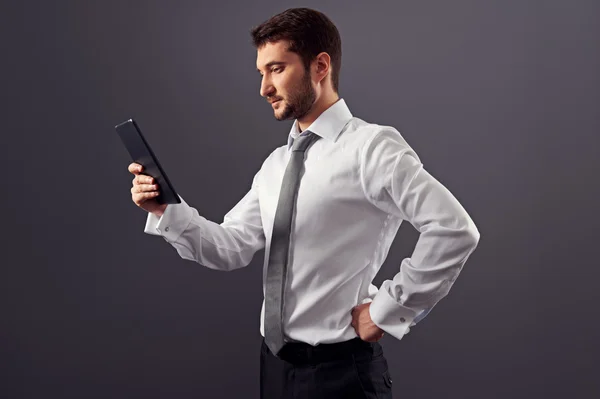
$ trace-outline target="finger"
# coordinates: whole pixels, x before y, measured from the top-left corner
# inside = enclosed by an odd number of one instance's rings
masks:
[[[133,201],[137,204],[141,204],[145,202],[146,200],[154,198],[158,196],[160,192],[156,191],[155,191],[150,192],[138,193],[132,195],[133,199]]]
[[[128,165],[128,171],[134,174],[138,174],[139,173],[143,170],[143,166],[137,163],[134,162]]]
[[[133,192],[139,193],[157,191],[159,188],[157,184],[139,184],[132,187],[136,190]]]
[[[134,185],[143,184],[154,184],[154,178],[150,176],[144,175],[136,175],[133,180],[132,182]]]

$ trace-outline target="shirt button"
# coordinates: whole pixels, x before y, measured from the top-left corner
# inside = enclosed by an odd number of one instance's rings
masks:
[[[401,317],[400,320],[401,322],[405,322],[406,321],[404,317]],[[168,227],[167,228],[168,230]]]
[[[167,226],[165,229],[166,233],[167,232],[169,231],[169,227]]]

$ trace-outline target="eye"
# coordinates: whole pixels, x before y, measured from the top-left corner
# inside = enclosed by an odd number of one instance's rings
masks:
[[[272,72],[280,73],[283,69],[282,67],[276,67],[272,69]]]

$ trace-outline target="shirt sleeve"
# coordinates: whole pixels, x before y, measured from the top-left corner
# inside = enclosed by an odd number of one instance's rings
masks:
[[[376,325],[398,339],[402,338],[410,328],[423,319],[440,300],[446,296],[468,258],[477,246],[480,235],[473,221],[458,201],[449,190],[425,170],[416,153],[395,129],[387,126],[370,138],[363,148],[360,171],[364,192],[369,201],[385,212],[408,221],[421,234],[411,256],[402,260],[399,272],[390,280],[385,280],[373,298],[370,308],[370,316]]]
[[[251,261],[255,253],[265,247],[265,240],[261,217],[258,195],[258,183],[259,171],[255,175],[250,189],[240,201],[225,215],[222,223],[218,224],[203,217],[180,196],[182,202],[178,204],[169,204],[160,218],[152,213],[148,213],[144,233],[161,236],[176,249],[181,258],[195,262],[212,269],[223,271],[228,271],[247,266]]]

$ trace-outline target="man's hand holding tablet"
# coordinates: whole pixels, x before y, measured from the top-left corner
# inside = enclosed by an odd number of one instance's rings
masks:
[[[146,211],[154,214],[160,218],[169,204],[159,204],[155,199],[160,193],[160,189],[152,177],[141,173],[143,169],[143,166],[135,162],[128,165],[128,171],[135,175],[135,176],[132,182],[133,184],[131,190],[133,202],[138,206]]]
[[[179,197],[148,142],[142,133],[138,125],[132,118],[115,126],[117,132],[130,155],[133,162],[128,166],[128,171],[135,175],[131,190],[133,202],[139,207],[160,217],[164,212],[168,205],[182,203]]]

